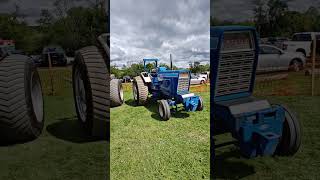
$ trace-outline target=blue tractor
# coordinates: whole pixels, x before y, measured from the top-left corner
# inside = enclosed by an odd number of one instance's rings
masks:
[[[232,26],[216,27],[210,28],[211,84],[211,119],[213,126],[212,137],[218,134],[225,133],[231,133],[232,137],[236,139],[237,144],[242,154],[247,157],[252,157],[279,154],[280,155],[293,155],[298,151],[301,141],[301,131],[298,119],[287,107],[280,105],[272,105],[266,100],[256,98],[252,96],[254,88],[256,70],[259,52],[259,45],[258,36],[254,27]],[[223,143],[224,146],[229,143]],[[217,149],[220,145],[215,146]]]
[[[143,59],[145,72],[143,72],[138,76],[134,78],[133,83],[133,94],[134,100],[137,105],[142,105],[146,104],[149,94],[151,94],[151,98],[158,101],[158,111],[161,119],[165,120],[169,120],[171,116],[171,107],[174,107],[175,110],[178,110],[178,105],[183,104],[184,109],[187,111],[203,111],[203,101],[201,97],[189,92],[190,86],[190,70],[172,70],[165,67],[158,67],[158,59]],[[154,68],[148,71],[147,65],[153,63],[154,63]]]

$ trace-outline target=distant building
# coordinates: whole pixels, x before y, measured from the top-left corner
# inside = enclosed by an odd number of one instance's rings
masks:
[[[4,47],[9,51],[15,51],[15,41],[13,40],[5,40],[0,38],[0,47]]]
[[[15,46],[15,41],[13,40],[5,40],[0,38],[0,45],[7,46]]]

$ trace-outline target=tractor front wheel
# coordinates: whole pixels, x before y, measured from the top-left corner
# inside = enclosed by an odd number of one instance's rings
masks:
[[[143,80],[140,76],[138,76],[134,78],[133,83],[132,89],[133,91],[133,96],[134,100],[137,105],[143,105],[147,102],[148,94],[148,86],[146,85],[145,84]]]
[[[285,111],[285,120],[283,124],[283,129],[282,136],[277,148],[277,154],[287,156],[295,154],[298,150],[300,146],[301,142],[301,129],[300,124],[295,114],[290,111],[287,107],[283,107]]]
[[[197,111],[202,111],[204,107],[203,101],[202,97],[199,97],[199,103],[198,101]]]
[[[168,100],[160,100],[158,106],[158,112],[162,120],[166,120],[165,121],[170,119],[171,116],[170,107],[167,101]]]

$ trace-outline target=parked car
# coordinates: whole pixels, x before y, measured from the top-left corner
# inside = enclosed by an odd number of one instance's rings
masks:
[[[11,47],[7,46],[0,46],[0,48],[2,52],[6,52],[7,55],[26,55],[26,53],[24,51],[15,49]]]
[[[284,47],[284,42],[287,42],[289,39],[285,37],[269,37],[265,39],[267,40],[263,43],[261,44],[266,44],[273,45],[281,49],[285,48]]]
[[[74,57],[67,57],[69,56],[66,57],[67,61],[67,65],[72,65],[74,61]]]
[[[42,62],[41,58],[41,55],[32,55],[30,56],[32,60],[35,64],[39,66],[40,64],[41,66],[41,60]]]
[[[209,72],[205,72],[207,73],[201,73],[196,76],[198,76],[205,79],[205,81],[208,81],[209,79]]]
[[[320,39],[320,32],[303,32],[299,33],[295,33],[293,36],[291,41],[285,41],[284,44],[284,50],[295,52],[299,52],[303,54],[304,56],[309,57],[311,56],[311,48],[312,40],[315,38]]]
[[[0,47],[0,59],[1,59],[8,55],[7,49],[3,47]]]
[[[266,72],[284,70],[288,70],[299,71],[303,69],[305,65],[306,61],[306,58],[301,53],[297,52],[290,52],[281,50],[281,49],[274,46],[268,45],[260,45],[260,52],[257,70],[259,72]]]
[[[202,77],[200,77],[194,74],[191,74],[191,78],[190,83],[191,85],[195,85],[202,84],[206,83],[206,79]]]
[[[57,46],[48,46],[43,49],[42,56],[41,66],[49,66],[49,60],[48,58],[50,54],[52,66],[66,66],[67,64],[67,58],[65,54],[65,51],[61,48],[63,47]]]

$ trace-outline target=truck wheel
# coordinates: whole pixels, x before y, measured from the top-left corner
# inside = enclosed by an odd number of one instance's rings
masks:
[[[290,67],[289,67],[292,71],[297,72],[298,72],[303,69],[303,65],[302,62],[298,61],[300,60],[295,59],[291,61],[293,62],[290,63]]]
[[[170,119],[171,116],[170,107],[167,101],[168,100],[160,100],[158,106],[158,112],[162,120],[166,120],[165,121]]]
[[[35,139],[41,134],[44,124],[44,119],[43,98],[40,78],[35,65],[28,57],[21,55],[13,55],[3,59],[0,63],[0,133],[1,143],[12,143],[28,141]]]
[[[111,107],[121,106],[122,105],[124,101],[124,97],[122,83],[120,79],[112,79],[110,83],[110,97]]]
[[[277,154],[282,155],[286,156],[295,154],[298,150],[300,146],[301,142],[301,129],[300,124],[295,114],[290,111],[289,108],[283,106],[283,107],[285,111],[285,120],[283,124],[283,129],[282,136],[279,143],[277,149]]]
[[[72,74],[73,86],[73,91],[76,111],[79,122],[82,124],[85,130],[89,135],[100,136],[104,138],[107,134],[107,122],[109,119],[109,104],[110,106],[109,97],[109,86],[110,86],[107,66],[102,56],[97,47],[92,46],[90,47],[86,47],[76,52],[75,60],[73,66]],[[101,124],[97,128],[98,124]]]
[[[139,76],[138,76],[134,78],[133,83],[132,90],[133,88],[133,93],[134,101],[135,101],[137,105],[144,105],[146,103],[148,96],[148,89],[147,85],[144,84],[143,79]]]
[[[202,97],[199,96],[199,100],[197,108],[197,111],[202,111],[204,107],[203,101]]]

